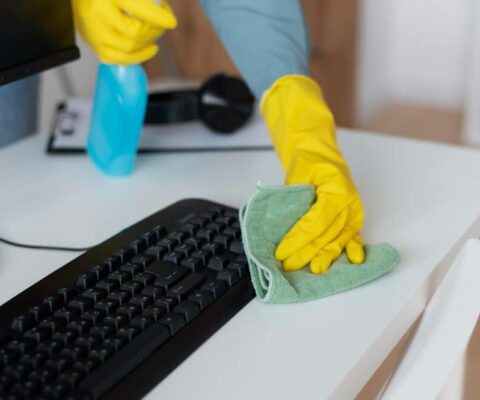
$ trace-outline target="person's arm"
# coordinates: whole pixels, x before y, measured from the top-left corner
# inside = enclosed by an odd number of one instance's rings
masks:
[[[302,8],[299,0],[199,0],[200,5],[211,22],[238,69],[257,99],[260,100],[263,93],[278,79],[284,76],[293,74],[308,75],[308,70],[310,58],[310,44],[308,31],[305,22]]]
[[[292,228],[278,246],[275,255],[283,264],[284,271],[298,270],[310,263],[312,273],[324,273],[345,249],[351,262],[358,264],[364,261],[363,243],[360,233],[363,222],[363,208],[356,188],[353,182],[347,165],[337,145],[334,118],[325,102],[320,87],[308,76],[309,54],[309,40],[301,6],[298,0],[199,0],[231,57],[258,100],[261,100],[260,108],[270,132],[274,146],[286,173],[285,184],[312,184],[316,189],[316,203]]]

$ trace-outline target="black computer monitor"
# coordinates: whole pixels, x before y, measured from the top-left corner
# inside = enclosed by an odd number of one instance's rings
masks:
[[[80,54],[75,42],[73,20],[70,0],[0,0],[0,85],[8,83],[45,70],[75,59],[79,58]]]

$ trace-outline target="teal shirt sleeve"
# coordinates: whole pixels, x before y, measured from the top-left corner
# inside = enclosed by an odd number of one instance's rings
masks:
[[[217,33],[246,82],[257,99],[261,99],[263,93],[278,79],[283,76],[293,74],[308,75],[308,69],[310,58],[310,42],[302,8],[299,0],[199,0],[200,5],[213,25]]]

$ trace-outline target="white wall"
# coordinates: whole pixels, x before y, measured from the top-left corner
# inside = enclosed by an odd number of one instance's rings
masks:
[[[379,100],[421,103],[443,107],[463,107],[467,82],[466,74],[468,65],[473,8],[475,0],[363,0],[359,37],[359,60],[357,98],[359,122],[364,122],[378,110]]]

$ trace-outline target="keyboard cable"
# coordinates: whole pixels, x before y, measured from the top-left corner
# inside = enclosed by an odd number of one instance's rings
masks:
[[[0,237],[0,242],[13,246],[23,248],[40,250],[61,251],[67,251],[78,252],[87,251],[94,247],[93,246],[89,247],[79,248],[67,247],[59,246],[37,245],[20,243],[16,242]]]

